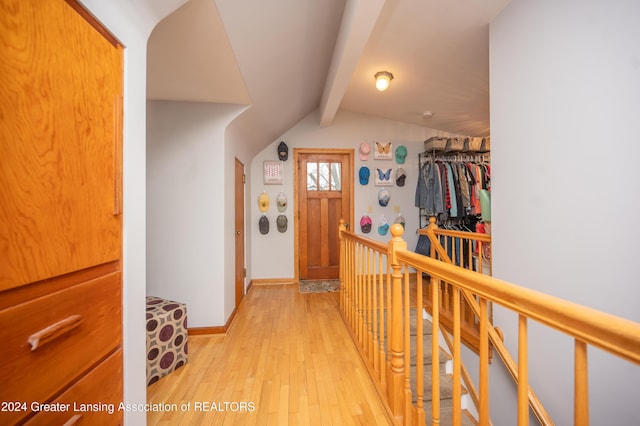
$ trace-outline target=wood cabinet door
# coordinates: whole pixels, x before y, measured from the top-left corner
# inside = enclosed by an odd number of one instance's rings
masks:
[[[122,47],[101,29],[87,21],[77,9],[63,0],[0,0],[0,155],[0,291],[121,258],[121,217],[122,79],[123,72]]]

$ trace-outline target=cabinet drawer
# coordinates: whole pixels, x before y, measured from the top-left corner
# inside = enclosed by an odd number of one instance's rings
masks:
[[[44,402],[60,391],[72,381],[88,370],[121,344],[122,327],[121,322],[121,272],[118,271],[0,311],[0,339],[3,348],[2,361],[0,365],[0,401]],[[26,413],[11,413],[11,417],[21,418]]]
[[[122,350],[119,350],[99,365],[59,397],[55,399],[51,405],[38,407],[42,410],[25,424],[32,426],[39,425],[47,426],[52,425],[90,425],[94,426],[109,425],[121,425],[123,421],[123,411],[118,410],[123,397],[122,378],[123,369],[122,362]],[[50,408],[61,410],[56,412],[50,411],[43,411]]]

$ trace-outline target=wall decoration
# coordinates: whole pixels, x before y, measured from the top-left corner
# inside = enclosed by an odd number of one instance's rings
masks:
[[[390,226],[389,225],[388,220],[384,214],[382,214],[378,222],[378,234],[383,236],[387,234],[388,231]]]
[[[263,165],[264,171],[264,184],[276,184],[280,185],[283,184],[283,178],[282,161],[264,161]]]
[[[395,173],[395,180],[396,186],[400,187],[404,187],[406,178],[406,171],[402,168],[398,168]]]
[[[370,153],[370,149],[371,149],[369,144],[365,142],[362,142],[359,148],[359,156],[360,160],[365,161],[367,161]]]
[[[287,198],[285,193],[281,190],[276,199],[277,201],[277,208],[279,212],[285,212],[287,208]]]
[[[400,145],[396,148],[395,153],[396,162],[399,164],[404,164],[406,159],[407,153],[407,149],[404,145]]]
[[[288,158],[288,147],[284,141],[281,141],[277,148],[279,159],[282,161],[286,161]]]
[[[392,174],[392,168],[386,169],[375,168],[375,186],[393,186],[394,182]]]
[[[394,152],[392,148],[392,142],[383,142],[375,141],[374,159],[379,160],[392,160]]]
[[[259,195],[258,200],[259,210],[263,213],[267,212],[269,209],[270,204],[270,200],[268,195],[266,191],[264,191]]]
[[[265,235],[269,233],[270,224],[267,216],[263,214],[260,218],[259,221],[259,230],[261,234]]]
[[[380,206],[385,207],[389,204],[390,199],[390,195],[387,189],[381,189],[378,194],[378,201]]]
[[[276,220],[277,230],[281,233],[283,233],[287,231],[288,225],[288,220],[286,216],[284,215],[279,215]]]
[[[368,167],[364,166],[362,166],[359,170],[359,181],[361,185],[368,185],[370,176],[370,171]]]

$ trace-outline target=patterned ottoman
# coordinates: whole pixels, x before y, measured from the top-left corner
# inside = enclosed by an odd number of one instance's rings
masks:
[[[156,297],[146,296],[147,364],[146,370],[148,386],[188,362],[187,310],[185,304]]]

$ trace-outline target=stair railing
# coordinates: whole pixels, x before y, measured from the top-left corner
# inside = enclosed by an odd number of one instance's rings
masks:
[[[430,257],[436,259],[484,274],[492,275],[491,253],[491,236],[483,233],[459,231],[439,228],[436,223],[435,218],[431,216],[429,227],[419,230],[419,234],[428,237],[430,244]],[[479,352],[479,325],[476,312],[465,300],[460,307],[462,321],[461,325],[462,339],[465,345],[477,353]],[[452,295],[451,286],[443,282],[441,298],[443,305],[440,310],[442,327],[450,333],[452,325]],[[425,307],[430,313],[431,309],[430,294],[425,299]],[[492,307],[489,303],[490,321],[492,323]]]
[[[490,235],[471,232],[464,232],[447,230],[438,228],[435,218],[431,216],[429,220],[430,224],[426,229],[420,230],[420,234],[425,235],[430,239],[432,253],[431,257],[450,264],[454,264],[453,258],[461,259],[463,254],[459,247],[453,247],[451,240],[445,240],[445,247],[440,243],[445,238],[464,240],[466,241],[458,245],[468,244],[469,262],[464,262],[465,269],[482,273],[486,273],[483,268],[486,258],[489,262],[488,274],[491,275],[491,264],[490,247],[491,239]],[[476,299],[470,292],[462,290],[464,311],[472,314],[463,316],[462,324],[466,326],[462,335],[463,342],[478,353],[479,348],[479,324],[480,307]],[[513,357],[504,343],[501,332],[493,327],[491,303],[487,304],[488,313],[487,331],[491,345],[496,351],[514,381],[518,386],[518,369]],[[541,425],[547,426],[554,423],[533,389],[529,385],[528,392],[528,401],[531,408]],[[475,390],[468,382],[468,376],[464,370],[465,384],[469,387],[472,400],[477,406],[478,402]],[[447,333],[443,331],[443,337],[450,350],[452,350],[452,344]],[[451,331],[450,315],[443,324],[446,330]],[[447,289],[452,285],[444,283],[443,288]],[[448,300],[446,292],[440,299]],[[457,261],[458,266],[462,266],[463,262]],[[490,350],[488,359],[492,359]],[[478,327],[472,328],[475,323]]]
[[[391,228],[392,238],[386,246],[348,232],[341,220],[340,230],[341,282],[340,306],[343,316],[381,394],[386,400],[390,414],[398,423],[423,425],[429,418],[431,424],[439,424],[441,419],[439,369],[439,310],[441,305],[440,284],[445,282],[453,286],[453,317],[452,344],[454,393],[452,415],[454,425],[461,425],[461,362],[460,301],[463,295],[477,302],[480,339],[479,406],[479,425],[489,425],[489,347],[491,334],[496,333],[491,341],[502,342],[489,322],[489,303],[497,304],[518,314],[518,363],[515,369],[518,378],[517,395],[518,425],[528,425],[530,392],[528,380],[528,321],[532,320],[572,337],[575,343],[574,374],[574,424],[588,425],[588,373],[587,346],[592,345],[630,362],[640,364],[640,324],[467,270],[408,250],[402,237],[403,227],[395,223]],[[416,338],[416,366],[411,365],[413,355],[409,343],[409,324],[411,320],[409,268],[417,270],[416,300],[422,299],[422,273],[428,274],[433,302],[432,323],[432,358],[431,407],[424,407],[421,381],[425,374],[419,361],[423,352],[421,330]],[[421,309],[415,309],[416,323],[421,324]],[[411,385],[411,376],[416,378],[416,385]]]

